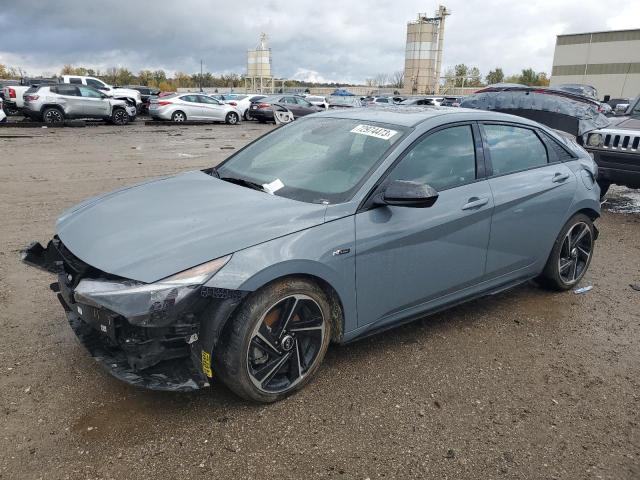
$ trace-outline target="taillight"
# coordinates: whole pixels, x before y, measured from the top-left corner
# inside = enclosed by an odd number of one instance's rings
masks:
[[[270,108],[271,106],[271,104],[267,103],[261,103],[257,105],[257,108],[261,109],[266,108]]]
[[[11,88],[9,88],[9,97],[12,98],[16,98],[16,93],[15,89]]]
[[[170,101],[159,101],[158,104],[160,106],[164,106],[172,104],[172,102]]]

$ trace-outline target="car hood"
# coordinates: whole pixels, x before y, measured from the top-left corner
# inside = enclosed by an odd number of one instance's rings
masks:
[[[149,181],[90,199],[65,212],[59,219],[56,226],[57,235],[71,252],[81,260],[102,271],[129,279],[150,283],[208,261],[260,243],[323,223],[326,209],[325,205],[303,203],[225,182],[199,171]]]
[[[640,130],[640,117],[636,116],[623,116],[619,117],[612,117],[610,127],[614,127],[618,129]]]
[[[121,88],[113,88],[112,90],[113,96],[125,96],[133,98],[140,100],[141,99],[141,95],[139,91],[131,89]]]

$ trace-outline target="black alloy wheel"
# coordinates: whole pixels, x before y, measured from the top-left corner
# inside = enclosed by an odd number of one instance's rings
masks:
[[[127,112],[123,109],[119,108],[115,110],[114,111],[112,115],[112,120],[113,124],[118,125],[125,125],[129,123],[129,116]]]
[[[572,285],[578,282],[585,273],[590,261],[593,247],[593,235],[590,226],[584,222],[580,222],[573,225],[569,231],[565,235],[560,251],[558,262],[558,270],[560,278],[564,283]]]
[[[254,328],[247,355],[247,371],[252,382],[256,388],[266,393],[282,393],[292,388],[303,379],[309,370],[314,364],[323,344],[325,332],[325,321],[321,308],[311,297],[301,294],[296,294],[280,300],[265,313]]]
[[[43,112],[43,119],[44,123],[53,125],[54,124],[59,124],[64,123],[64,115],[59,109],[55,108],[46,108]]]

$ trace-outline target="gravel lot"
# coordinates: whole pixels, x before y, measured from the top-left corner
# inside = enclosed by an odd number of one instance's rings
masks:
[[[98,126],[85,128],[0,130],[0,401],[0,479],[303,478],[375,479],[382,478],[489,479],[639,479],[640,471],[640,293],[629,286],[640,282],[640,203],[632,191],[613,189],[609,209],[597,223],[601,233],[592,267],[581,284],[595,287],[585,295],[548,293],[531,284],[481,300],[344,347],[332,346],[317,379],[301,392],[283,402],[266,407],[243,403],[216,381],[211,389],[191,394],[173,394],[136,390],[108,376],[83,350],[68,327],[62,309],[48,288],[52,277],[19,263],[19,250],[32,240],[47,241],[52,234],[55,218],[64,209],[89,196],[147,178],[210,166],[273,126],[261,125],[146,126],[138,122],[127,127]]]

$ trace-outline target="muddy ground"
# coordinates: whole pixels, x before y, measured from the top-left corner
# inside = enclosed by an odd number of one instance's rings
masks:
[[[640,293],[628,285],[640,282],[640,210],[629,192],[618,188],[598,224],[601,232],[594,261],[582,285],[594,285],[587,294],[549,293],[531,284],[481,300],[347,346],[331,348],[316,381],[284,402],[265,407],[242,402],[217,382],[208,390],[185,395],[136,390],[110,377],[84,352],[67,324],[61,307],[47,287],[53,278],[19,263],[19,250],[32,240],[47,241],[52,234],[56,216],[64,209],[89,196],[154,176],[210,166],[271,127],[255,124],[176,127],[151,127],[138,123],[131,126],[52,129],[2,129],[0,137],[0,479],[303,478],[375,479],[380,478],[489,479],[639,479],[640,473]]]

